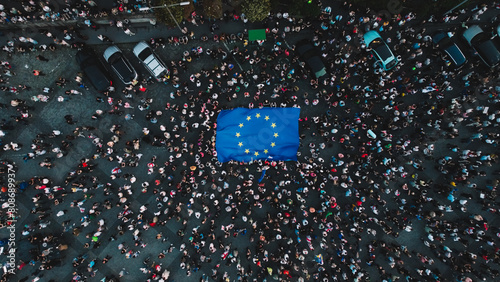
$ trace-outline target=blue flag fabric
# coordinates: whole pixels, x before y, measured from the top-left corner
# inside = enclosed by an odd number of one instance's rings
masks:
[[[261,176],[258,181],[260,183],[264,178],[267,170],[263,169],[265,170],[262,170],[262,172]]]
[[[273,108],[251,109],[238,108],[231,110],[222,110],[219,114],[217,120],[216,151],[219,162],[226,162],[232,160],[247,162],[260,159],[278,160],[297,160],[297,152],[299,145],[299,137],[298,122],[300,115],[300,108]]]

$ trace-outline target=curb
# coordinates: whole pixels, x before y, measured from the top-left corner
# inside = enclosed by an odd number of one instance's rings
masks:
[[[9,30],[7,31],[16,30],[24,30],[30,28],[35,28],[58,27],[66,27],[79,24],[84,24],[84,21],[89,18],[78,18],[80,19],[65,20],[49,21],[51,22],[40,21],[24,23],[11,23],[0,25],[0,30]],[[133,15],[128,17],[112,16],[105,17],[96,19],[91,19],[91,21],[97,24],[102,25],[109,25],[111,20],[123,20],[128,19],[130,23],[148,23],[149,25],[151,19],[156,19],[154,15],[146,14],[141,15]]]

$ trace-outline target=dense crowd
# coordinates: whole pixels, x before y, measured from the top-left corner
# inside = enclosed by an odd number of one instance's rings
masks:
[[[7,61],[2,61],[1,90],[12,97],[10,104],[1,104],[2,109],[15,108],[17,113],[9,117],[3,115],[0,134],[3,151],[30,149],[22,159],[50,170],[73,149],[72,143],[79,138],[91,139],[96,149],[88,158],[82,158],[63,183],[54,183],[49,176],[33,177],[23,189],[37,189],[31,213],[39,215],[37,219],[23,227],[21,240],[28,240],[36,247],[16,267],[16,272],[27,266],[33,267],[32,280],[38,281],[46,271],[62,264],[67,245],[61,237],[44,228],[57,224],[46,219],[52,214],[63,218],[70,208],[81,211],[80,223],[69,219],[63,222],[64,231],[87,238],[84,248],[97,248],[114,241],[124,258],[143,260],[140,270],[151,280],[167,280],[171,270],[163,267],[160,261],[174,251],[182,254],[179,266],[189,277],[208,265],[201,279],[213,278],[218,281],[261,281],[270,276],[293,281],[361,281],[369,278],[369,268],[377,269],[379,281],[432,281],[478,279],[489,280],[498,278],[500,229],[486,220],[498,216],[496,192],[498,184],[492,168],[497,161],[499,111],[495,72],[482,72],[479,60],[470,60],[469,65],[459,70],[450,69],[437,52],[421,20],[412,14],[382,18],[344,3],[345,17],[325,9],[320,19],[311,21],[293,18],[286,13],[271,14],[267,21],[268,44],[243,46],[236,38],[232,49],[179,46],[185,49],[181,57],[169,62],[170,78],[163,80],[171,90],[168,102],[160,107],[147,93],[151,80],[146,79],[121,91],[111,88],[98,102],[109,104],[109,111],[98,110],[90,117],[64,116],[66,122],[75,128],[71,133],[56,129],[38,134],[31,143],[8,136],[17,125],[29,125],[36,102],[47,102],[52,98],[61,103],[70,103],[71,95],[81,95],[79,88],[88,88],[84,76],[62,77],[42,90],[43,94],[22,99],[31,87],[6,82],[15,81],[15,72]],[[298,162],[258,160],[251,164],[232,162],[223,164],[217,161],[215,128],[218,111],[235,105],[251,108],[274,107],[299,107],[304,109],[300,121],[301,145]],[[61,14],[54,14],[50,6],[31,1],[23,6],[27,13],[1,8],[3,21],[27,21],[41,8],[40,20],[98,16],[100,12],[92,1],[85,1]],[[320,79],[313,78],[287,41],[302,32],[308,30],[330,72]],[[377,69],[362,40],[363,32],[378,29],[399,55],[400,64],[390,72]],[[55,38],[55,44],[43,47],[34,40],[14,38],[2,48],[12,55],[28,49],[37,51],[39,61],[47,60],[42,53],[61,48],[81,46],[68,31],[61,35],[44,31],[46,36]],[[177,233],[183,243],[157,251],[154,259],[141,255],[151,242],[144,238],[149,229],[157,230],[156,240],[169,242],[160,230],[172,221],[182,224]],[[113,257],[91,258],[85,253],[73,259],[74,281],[82,281],[97,275],[100,264],[106,264]],[[395,240],[404,232],[422,233],[421,244],[430,250],[410,248]],[[146,118],[151,124],[140,137],[127,135],[126,120]],[[475,11],[461,10],[439,22],[454,22],[464,14],[478,17],[494,4]],[[211,68],[197,69],[191,67],[200,57],[209,57],[218,64]],[[96,176],[95,169],[107,161],[114,165],[108,179]],[[155,202],[137,208],[131,204],[141,194],[155,195]],[[114,114],[123,117],[122,122],[108,125],[89,123]],[[119,209],[117,230],[111,229],[106,213],[115,208]],[[145,149],[163,147],[167,155],[143,159]],[[151,45],[159,49],[164,44],[179,45],[173,38],[151,40]],[[234,247],[239,239],[251,242],[245,250]],[[112,13],[134,9],[123,2]],[[467,211],[471,203],[481,206],[480,213]],[[442,139],[448,140],[447,149],[435,150]],[[438,180],[427,176],[432,169],[440,172]],[[117,276],[126,276],[133,266],[126,266]],[[68,194],[79,195],[77,200],[66,202]],[[203,45],[202,40],[191,39],[190,43]],[[43,71],[34,70],[34,76],[44,76]],[[132,236],[133,241],[127,244],[124,236]],[[413,225],[424,226],[424,230],[414,230]],[[137,175],[147,171],[149,179]],[[142,115],[132,114],[136,106]],[[248,168],[256,164],[256,172]],[[471,144],[482,149],[470,149]]]
[[[89,19],[114,15],[135,13],[139,12],[142,3],[133,4],[128,1],[118,1],[114,2],[113,8],[109,11],[99,8],[95,1],[67,1],[64,5],[57,2],[34,0],[22,1],[21,3],[11,4],[13,6],[0,5],[0,19],[1,23],[6,24],[27,23],[41,21],[63,21],[79,19]]]

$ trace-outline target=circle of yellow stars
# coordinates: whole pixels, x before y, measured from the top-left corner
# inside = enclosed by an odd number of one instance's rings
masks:
[[[258,113],[253,116],[257,119],[261,118],[261,115],[262,114]],[[253,155],[257,157],[260,155],[259,151],[255,151],[254,150]],[[238,145],[240,148],[244,147],[244,143],[240,141],[239,143],[238,141]],[[252,152],[247,148],[243,151],[247,154],[249,154]],[[246,121],[251,121],[252,117],[250,115],[246,117]],[[240,132],[236,132],[235,136],[238,138],[242,136],[241,135]],[[279,134],[276,132],[274,132],[273,135],[274,138],[278,138]],[[271,125],[272,129],[276,128],[276,123],[272,122]],[[276,147],[276,143],[271,141],[270,146],[272,147]],[[264,154],[268,154],[269,150],[267,148],[262,151]],[[239,123],[238,127],[240,128],[244,128],[244,123]],[[269,122],[270,117],[265,115],[264,119]]]

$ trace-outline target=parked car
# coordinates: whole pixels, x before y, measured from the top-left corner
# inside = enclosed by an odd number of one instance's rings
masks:
[[[460,67],[465,64],[467,60],[465,56],[461,50],[453,40],[449,36],[445,31],[440,31],[433,35],[433,43],[443,52],[448,55],[455,67]]]
[[[136,83],[138,76],[137,72],[130,63],[124,56],[120,49],[116,46],[112,45],[105,50],[103,55],[105,59],[110,65],[113,70],[124,84],[131,84]]]
[[[477,52],[479,56],[488,67],[492,68],[496,66],[500,63],[500,45],[498,42],[499,38],[492,38],[491,35],[485,32],[478,25],[473,25],[466,30],[463,34],[464,39],[468,42],[471,47]]]
[[[378,32],[374,31],[369,31],[364,34],[364,41],[367,47],[367,48],[371,48],[371,52],[380,64],[384,70],[389,70],[396,66],[399,60],[394,55],[390,48],[382,38]]]
[[[316,78],[319,78],[326,74],[326,68],[321,58],[318,54],[320,54],[313,46],[308,40],[302,40],[297,43],[295,48],[301,60],[303,60],[313,72]]]
[[[164,62],[154,53],[152,49],[145,41],[141,41],[134,47],[133,52],[136,57],[142,62],[145,67],[157,81],[161,81],[161,78],[169,76],[169,71]]]
[[[94,87],[97,91],[102,92],[106,91],[112,84],[112,81],[108,72],[102,63],[98,58],[94,52],[89,49],[83,49],[78,51],[76,55],[76,59],[86,77]]]

